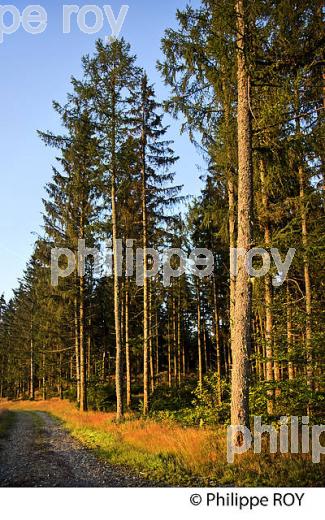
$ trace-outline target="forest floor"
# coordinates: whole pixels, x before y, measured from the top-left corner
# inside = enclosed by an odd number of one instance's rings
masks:
[[[0,440],[0,487],[150,487],[150,482],[130,474],[130,472],[97,459],[94,453],[75,439],[52,417],[45,412],[35,411],[10,411],[6,417],[7,429],[2,434]]]
[[[116,424],[114,412],[80,412],[73,403],[65,400],[52,399],[47,401],[0,401],[0,486],[127,487],[175,486],[192,487],[200,486],[217,487],[312,487],[325,485],[325,463],[313,464],[310,454],[270,454],[267,442],[261,454],[254,454],[252,450],[237,456],[232,464],[227,463],[226,426],[206,427],[188,427],[173,421],[144,419],[130,412],[122,423]]]

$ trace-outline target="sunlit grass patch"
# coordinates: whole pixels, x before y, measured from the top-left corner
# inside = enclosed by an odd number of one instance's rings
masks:
[[[72,403],[56,399],[48,401],[24,401],[2,404],[8,410],[18,410],[45,411],[60,419],[73,436],[112,464],[127,466],[146,478],[170,485],[231,486],[245,487],[254,486],[321,486],[325,484],[325,464],[312,464],[310,455],[293,455],[269,454],[266,445],[262,454],[255,454],[251,451],[236,457],[233,464],[227,464],[226,427],[204,428],[184,427],[170,420],[156,422],[150,419],[143,419],[130,415],[120,424],[115,423],[115,413],[94,412],[80,413]]]

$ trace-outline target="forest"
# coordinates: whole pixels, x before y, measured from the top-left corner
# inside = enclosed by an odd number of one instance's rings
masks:
[[[97,412],[114,413],[112,420],[122,429],[126,421],[172,422],[181,427],[213,432],[227,424],[249,426],[254,415],[271,424],[283,416],[309,416],[311,424],[320,424],[324,418],[324,389],[323,368],[325,336],[324,299],[324,124],[325,90],[323,4],[320,0],[202,0],[199,9],[189,6],[176,12],[177,27],[167,28],[161,42],[162,56],[156,65],[169,92],[168,99],[157,99],[154,86],[124,38],[97,42],[93,54],[82,57],[82,76],[71,78],[71,87],[64,103],[52,102],[63,131],[37,130],[45,146],[54,148],[57,156],[43,202],[43,226],[35,241],[34,250],[11,300],[0,299],[0,399],[11,401],[56,401],[69,401],[80,414]],[[190,197],[175,182],[178,160],[169,137],[166,113],[198,149],[206,164],[205,171],[196,172],[204,184],[200,196]],[[187,270],[165,286],[162,271],[149,277],[153,248],[162,256],[164,250],[180,248],[188,255],[195,248],[207,249],[214,254],[214,270],[209,276],[198,276]],[[283,262],[289,249],[297,250],[283,284],[272,283],[277,273],[274,262],[265,276],[253,277],[246,270],[245,256],[235,256],[236,248],[249,252],[252,248],[277,249]],[[84,240],[87,248],[100,248],[106,239],[112,244],[112,275],[95,268],[93,256],[88,256],[83,274],[78,269],[78,242]],[[77,256],[76,268],[71,275],[59,278],[57,287],[51,283],[51,257],[54,248],[68,248]],[[142,250],[143,283],[128,275],[126,260],[118,270],[118,243],[124,254],[131,245]],[[234,444],[242,445],[242,433],[235,432]],[[176,254],[170,262],[176,271],[179,263]],[[254,267],[260,269],[260,260],[255,257]]]

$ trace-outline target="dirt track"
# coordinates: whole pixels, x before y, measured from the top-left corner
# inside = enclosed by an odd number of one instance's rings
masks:
[[[118,468],[96,458],[94,454],[69,435],[58,422],[44,412],[20,412],[9,412],[14,414],[12,423],[9,430],[4,437],[0,438],[0,487],[147,487],[151,484],[135,476],[130,475],[124,468]]]

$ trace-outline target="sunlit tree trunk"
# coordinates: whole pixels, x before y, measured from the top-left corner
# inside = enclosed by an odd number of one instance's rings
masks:
[[[148,280],[147,276],[148,262],[147,254],[148,242],[148,226],[147,203],[147,183],[146,160],[146,137],[144,128],[145,122],[144,106],[143,109],[143,118],[142,141],[142,168],[141,172],[142,178],[142,222],[143,230],[142,228],[143,250],[143,293],[143,372],[144,390],[143,413],[145,416],[148,412],[149,408],[149,327],[148,290]]]
[[[291,382],[295,377],[294,365],[292,360],[293,350],[293,344],[292,321],[292,313],[291,300],[290,293],[289,282],[287,282],[286,292],[287,298],[286,302],[287,306],[287,334],[288,356],[288,378]]]
[[[85,281],[84,276],[80,276],[79,293],[79,337],[80,359],[80,411],[87,411],[87,382],[86,371],[85,338],[85,326],[84,328],[85,320]]]
[[[74,300],[74,339],[75,353],[76,375],[76,386],[77,402],[78,407],[80,403],[80,363],[79,340],[79,327],[78,304],[78,297],[76,296]],[[77,282],[77,277],[76,280]]]
[[[176,385],[178,381],[177,366],[177,330],[176,319],[177,321],[176,312],[176,297],[174,293],[174,288],[173,286],[172,297],[172,316],[173,338],[173,361],[174,377],[175,383]]]
[[[214,275],[212,280],[213,286],[213,292],[214,314],[215,336],[216,360],[216,366],[218,378],[218,399],[220,404],[222,399],[221,384],[221,362],[220,341],[219,318],[219,313],[217,293],[217,287],[216,276]]]
[[[177,326],[177,367],[178,379],[178,383],[180,386],[182,373],[181,372],[181,296],[179,291],[178,300],[178,305]]]
[[[304,249],[303,258],[305,293],[305,309],[306,313],[305,326],[305,337],[306,359],[306,369],[307,383],[310,389],[313,390],[313,365],[312,342],[312,292],[310,275],[309,258],[308,248],[309,243],[307,217],[306,192],[306,180],[304,168],[302,164],[299,164],[298,170],[299,192],[300,213],[301,223],[302,244]],[[298,88],[296,88],[295,95],[296,111],[299,112],[300,101]],[[299,118],[296,119],[296,131],[299,136],[301,132],[301,127]]]
[[[307,363],[307,384],[312,390],[313,386],[313,366],[312,343],[312,326],[311,322],[312,316],[312,294],[309,263],[308,254],[308,238],[307,215],[305,199],[305,176],[303,167],[299,165],[298,174],[299,178],[300,194],[301,221],[302,241],[304,249],[304,271],[305,293],[305,307],[306,311],[305,330],[306,355]]]
[[[266,359],[266,379],[269,384],[273,382],[273,379],[278,377],[278,370],[274,372],[274,378],[273,376],[273,316],[272,309],[273,301],[271,275],[267,273],[264,278],[264,288],[265,310],[265,337]],[[269,202],[266,181],[266,168],[264,160],[262,158],[259,163],[260,176],[262,196],[262,202],[264,217],[262,223],[262,228],[264,228],[264,236],[265,248],[268,250],[271,246],[271,237],[269,217]],[[267,394],[268,398],[267,405],[268,414],[273,415],[274,393],[273,389],[268,389]]]
[[[29,396],[31,400],[34,400],[35,396],[34,380],[35,374],[35,369],[34,348],[34,341],[33,334],[34,336],[33,325],[33,318],[31,318],[30,331],[30,389]]]
[[[151,284],[149,281],[149,351],[150,373],[150,385],[151,393],[153,393],[154,392],[155,384],[154,361],[153,356],[153,334],[152,313],[152,295]]]
[[[237,24],[237,67],[238,89],[238,217],[238,231],[237,248],[247,252],[252,247],[252,218],[253,196],[252,136],[250,106],[250,81],[248,73],[248,65],[246,60],[247,50],[246,44],[247,38],[247,31],[245,17],[244,0],[237,0],[236,6]],[[238,255],[237,263],[236,295],[234,321],[234,332],[232,340],[232,380],[231,403],[231,424],[249,426],[249,359],[251,335],[251,317],[252,295],[249,273],[247,271],[245,257]],[[234,439],[235,444],[241,444],[243,440],[242,436],[237,432]]]
[[[203,371],[202,348],[202,330],[201,307],[201,303],[200,284],[198,281],[196,285],[197,307],[197,331],[198,337],[197,341],[198,351],[198,381],[200,390],[202,390],[203,378]]]
[[[113,255],[114,301],[115,342],[116,348],[115,374],[116,396],[116,418],[119,422],[123,416],[123,361],[121,335],[120,302],[120,294],[119,279],[118,264],[119,260],[118,255],[118,246],[117,242],[118,236],[116,191],[116,178],[117,174],[116,167],[116,130],[115,126],[116,116],[116,107],[117,103],[115,90],[115,86],[113,83],[112,92],[112,153],[111,176],[111,201],[112,223]]]

